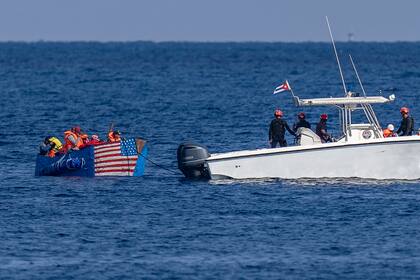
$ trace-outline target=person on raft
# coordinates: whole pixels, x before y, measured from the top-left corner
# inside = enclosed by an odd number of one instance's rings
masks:
[[[117,130],[113,131],[115,130],[110,130],[108,134],[108,142],[112,143],[115,142],[120,142],[121,140],[120,131]]]
[[[46,156],[53,157],[59,152],[62,150],[63,146],[61,142],[58,138],[51,136],[47,136],[41,144],[39,148],[40,148],[40,152],[39,153]]]
[[[64,132],[65,148],[66,151],[73,150],[78,150],[84,146],[84,141],[83,143],[81,128],[78,126],[76,126],[72,128],[71,129]]]
[[[106,143],[107,142],[102,141],[99,137],[98,135],[94,134],[93,134],[89,140],[87,144],[88,145],[98,145]]]

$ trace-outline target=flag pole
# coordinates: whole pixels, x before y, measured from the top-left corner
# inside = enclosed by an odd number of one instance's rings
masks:
[[[292,93],[293,98],[295,98],[294,92],[293,91],[289,83],[288,84],[288,80],[286,80],[286,83],[288,87],[289,88],[291,93]]]

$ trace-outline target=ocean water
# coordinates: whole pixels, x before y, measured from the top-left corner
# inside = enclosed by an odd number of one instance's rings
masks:
[[[0,43],[0,50],[0,180],[0,279],[160,279],[164,278],[251,279],[418,279],[420,275],[420,181],[381,181],[360,179],[208,181],[187,181],[176,168],[176,149],[182,141],[192,141],[207,145],[211,153],[267,147],[268,128],[274,109],[281,108],[291,125],[300,109],[294,107],[289,92],[272,96],[273,89],[287,78],[295,93],[302,97],[342,96],[343,92],[331,45],[323,43],[54,43]],[[65,130],[75,125],[104,137],[112,122],[126,136],[139,136],[148,141],[151,162],[147,163],[145,176],[140,178],[63,178],[34,176],[35,159],[39,144],[47,134],[62,137]],[[348,60],[348,53],[353,56],[368,95],[396,93],[396,102],[374,108],[382,125],[399,124],[399,107],[408,106],[419,125],[420,43],[337,43],[346,79],[351,90],[361,92]],[[333,109],[311,108],[305,111],[310,122],[315,125],[320,113],[328,113],[330,118],[329,130],[339,136],[338,113]]]

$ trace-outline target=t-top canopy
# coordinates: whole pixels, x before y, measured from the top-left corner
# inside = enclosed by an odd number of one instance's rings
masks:
[[[386,103],[394,101],[396,95],[392,95],[388,98],[381,96],[355,97],[347,96],[349,97],[325,98],[304,99],[300,99],[298,96],[294,96],[294,102],[296,106],[312,106],[335,105],[350,105],[369,104],[373,104]]]

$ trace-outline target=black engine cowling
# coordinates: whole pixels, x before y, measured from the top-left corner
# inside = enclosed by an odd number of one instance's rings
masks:
[[[206,147],[201,145],[190,143],[183,143],[178,147],[177,152],[178,167],[187,178],[204,178],[209,179],[210,177],[209,171],[206,163],[206,159],[211,155],[208,152]]]

